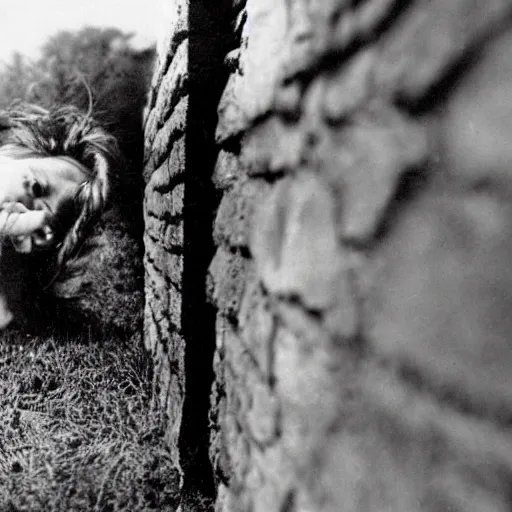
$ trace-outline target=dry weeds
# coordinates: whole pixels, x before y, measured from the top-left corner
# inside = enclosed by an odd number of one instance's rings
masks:
[[[150,405],[151,385],[150,370],[139,342],[122,343],[116,340],[66,339],[31,337],[17,331],[3,335],[0,344],[0,511],[62,512],[67,511],[175,511],[178,499],[179,477],[163,441],[160,423]]]

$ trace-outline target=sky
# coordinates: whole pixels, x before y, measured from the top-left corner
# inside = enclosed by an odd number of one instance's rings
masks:
[[[103,27],[110,26],[119,28],[126,32],[134,32],[133,45],[138,48],[146,47],[157,41],[163,30],[163,22],[172,0],[0,0],[0,62],[8,61],[13,52],[17,51],[31,58],[37,58],[41,46],[48,37],[61,30],[77,30],[87,25]]]

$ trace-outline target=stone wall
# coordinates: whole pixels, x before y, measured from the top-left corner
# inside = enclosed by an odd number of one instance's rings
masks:
[[[190,312],[178,309],[184,288],[173,287],[183,265],[167,257],[158,267],[158,255],[166,240],[152,234],[152,218],[157,218],[162,233],[179,225],[179,202],[154,195],[156,170],[166,160],[167,169],[181,168],[191,181],[183,194],[193,204],[212,196],[203,206],[216,215],[213,232],[216,249],[207,274],[199,273],[196,292],[202,279],[217,310],[215,326],[214,380],[211,397],[209,441],[197,450],[209,449],[218,512],[457,511],[507,511],[512,505],[511,375],[512,349],[509,339],[512,298],[512,177],[510,173],[512,126],[512,4],[506,0],[246,0],[230,1],[221,34],[230,36],[224,65],[212,64],[226,84],[219,102],[215,142],[216,165],[201,167],[203,188],[193,189],[198,169],[167,150],[161,159],[157,140],[179,140],[173,133],[190,132],[189,120],[151,137],[151,118],[164,108],[178,109],[179,71],[156,72],[148,119],[148,176],[146,227],[148,282],[147,339],[155,354],[160,390],[182,389],[179,394],[159,393],[172,425],[180,426],[187,389],[212,378],[168,361],[187,361],[186,347],[197,347],[195,338],[166,327],[173,316],[185,321]],[[200,36],[211,42],[222,36],[205,26]],[[179,51],[164,50],[163,61],[173,66]],[[162,190],[171,195],[178,185],[167,177]],[[210,179],[222,195],[217,209],[214,191],[206,188]],[[211,239],[206,235],[204,257],[211,257]],[[199,404],[196,419],[209,412]],[[204,385],[194,396],[204,398]]]
[[[214,254],[212,225],[219,198],[210,176],[217,154],[214,135],[217,117],[216,109],[228,73],[222,65],[229,40],[226,2],[175,0],[171,9],[167,35],[159,44],[158,56],[144,116],[145,132],[144,178],[146,183],[144,204],[145,226],[145,343],[154,360],[154,409],[162,416],[164,435],[176,464],[182,470],[182,509],[193,511],[208,507],[214,494],[213,477],[208,458],[208,418],[209,396],[213,379],[212,361],[215,344],[215,310],[206,297],[206,283],[208,267]]]
[[[166,437],[177,463],[179,462],[178,442],[184,398],[184,369],[185,347],[181,326],[183,258],[183,214],[185,159],[185,132],[188,103],[188,1],[176,2],[176,16],[170,21],[167,39],[161,41],[158,50],[158,56],[144,116],[145,120],[144,177],[146,184],[144,201],[145,287],[145,344],[154,356],[155,390],[154,395],[158,402],[158,409],[165,412],[168,417]]]

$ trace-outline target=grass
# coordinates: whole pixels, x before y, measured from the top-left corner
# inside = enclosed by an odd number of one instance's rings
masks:
[[[151,406],[150,371],[143,351],[137,343],[123,344],[108,341],[43,339],[28,336],[20,343],[22,333],[16,332],[4,336],[0,348],[0,511],[175,511],[178,501],[179,476],[163,441],[160,423]]]
[[[126,226],[117,221],[103,223],[98,226],[94,240],[97,247],[92,253],[86,253],[85,258],[80,258],[70,265],[71,272],[68,278],[58,286],[57,293],[61,296],[72,298],[65,301],[75,310],[65,316],[73,320],[77,312],[88,319],[89,325],[99,326],[100,330],[114,332],[118,336],[125,337],[141,330],[143,301],[143,275],[141,242],[131,234]],[[62,316],[56,320],[62,324]]]
[[[81,271],[64,283],[61,294],[72,298],[63,301],[64,307],[52,310],[53,326],[27,331],[23,323],[0,334],[0,512],[56,512],[175,511],[179,501],[180,473],[176,470],[163,438],[162,420],[151,405],[151,366],[142,347],[141,328],[143,295],[140,246],[123,228],[108,224],[99,230],[99,249],[85,264],[78,262]]]

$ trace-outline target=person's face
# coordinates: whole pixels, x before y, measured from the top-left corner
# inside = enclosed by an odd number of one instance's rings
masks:
[[[60,204],[64,201],[73,198],[78,188],[87,178],[84,172],[71,162],[54,157],[30,157],[21,159],[0,158],[0,206],[7,202],[18,202],[31,210],[45,210],[52,215],[56,213]]]

